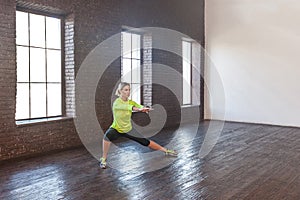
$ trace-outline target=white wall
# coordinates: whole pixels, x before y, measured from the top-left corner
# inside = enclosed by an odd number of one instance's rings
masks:
[[[214,102],[218,95],[224,93],[225,95],[225,120],[233,121],[248,122],[282,125],[300,126],[300,30],[300,0],[206,0],[206,50],[211,59],[205,66],[205,79],[207,86],[205,101],[205,119],[222,119],[222,108]],[[214,82],[219,80],[223,82],[224,91]]]

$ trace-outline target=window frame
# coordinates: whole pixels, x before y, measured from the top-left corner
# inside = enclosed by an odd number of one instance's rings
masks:
[[[56,119],[59,117],[63,117],[66,116],[66,111],[64,101],[65,103],[65,47],[65,26],[64,22],[65,20],[65,16],[63,15],[58,14],[54,14],[47,12],[30,9],[17,6],[16,9],[15,14],[19,11],[28,13],[28,21],[30,21],[29,16],[29,14],[32,14],[41,15],[45,17],[55,18],[60,20],[60,36],[61,40],[60,44],[61,64],[61,75],[60,79],[61,91],[61,114],[59,115],[51,116],[47,116],[48,112],[48,92],[47,83],[48,83],[46,73],[46,82],[45,80],[46,88],[46,116],[33,118],[31,116],[31,100],[30,102],[31,96],[31,88],[29,85],[29,118],[27,118],[17,119],[15,114],[15,120],[17,124],[23,124],[23,122],[30,121],[36,121],[34,122],[44,121],[51,118]],[[15,47],[21,46],[31,48],[31,47],[43,49],[46,51],[49,49],[59,50],[54,48],[41,47],[31,46],[30,43],[30,35],[28,35],[28,39],[29,43],[27,47],[27,45],[21,45],[17,44],[17,40],[15,43]],[[45,69],[47,72],[47,55],[45,52]],[[28,65],[29,69],[29,74],[30,72],[30,50],[28,56],[29,57],[29,61]],[[16,91],[17,89],[17,84],[22,82],[20,82],[16,81]],[[27,83],[30,85],[31,81],[30,79]],[[30,24],[28,24],[28,29],[30,29]],[[46,35],[46,26],[44,31]],[[16,74],[17,72],[17,63],[16,65]],[[46,37],[45,40],[46,42]]]
[[[190,81],[189,79],[190,85],[190,94],[189,103],[184,103],[183,100],[183,95],[184,97],[183,91],[184,93],[183,88],[184,86],[182,85],[182,105],[185,106],[193,105],[193,93],[192,95],[193,89],[193,58],[193,41],[185,38],[183,38],[182,41],[182,52],[183,52],[183,44],[185,42],[189,44],[190,46],[190,58],[189,62],[190,72]],[[183,62],[182,63],[182,79],[183,79],[182,83],[183,85],[184,80],[183,73]],[[182,54],[182,61],[184,60],[184,56],[183,53]]]
[[[132,85],[135,84],[140,86],[140,102],[138,102],[136,103],[142,104],[144,103],[143,94],[143,66],[142,68],[143,60],[143,35],[141,32],[132,30],[128,28],[123,28],[121,32],[121,67],[122,65],[121,72],[121,81],[124,81],[122,80],[123,76],[123,69],[124,65],[123,63],[123,59],[130,59],[131,65],[131,80],[129,83],[131,86],[131,88],[130,95],[132,99]],[[133,58],[132,57],[132,51],[133,53],[132,46],[132,35],[134,34],[140,36],[140,47],[139,52],[140,50],[140,55],[139,59]],[[123,39],[123,33],[129,33],[131,36],[131,43],[130,54],[131,54],[130,58],[126,57],[123,57],[123,44],[124,46]],[[132,60],[139,60],[140,74],[140,82],[138,83],[133,83],[132,80],[132,69],[133,63],[132,65]],[[135,101],[134,98],[133,100]]]

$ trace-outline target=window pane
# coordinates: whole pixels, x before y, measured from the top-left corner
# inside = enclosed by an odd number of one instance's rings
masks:
[[[130,33],[122,32],[122,51],[123,57],[130,58],[131,58],[131,35]]]
[[[191,44],[192,43],[183,41],[182,45],[183,49],[182,48],[183,54],[183,61],[182,59],[183,64],[183,68],[182,72],[183,78],[183,104],[191,104]]]
[[[191,72],[190,68],[191,70],[190,64],[185,61],[184,60],[183,69],[183,104],[190,104],[191,102],[191,84],[190,86],[191,80]]]
[[[141,77],[140,64],[140,60],[132,60],[132,83],[139,83],[141,82],[141,78],[139,77]]]
[[[183,59],[187,61],[191,61],[191,43],[189,42],[183,41],[182,45],[183,47]]]
[[[46,81],[45,66],[45,49],[34,48],[30,48],[30,70],[31,82],[44,82]]]
[[[140,100],[141,95],[141,91],[140,84],[132,84],[131,87],[132,100],[140,104],[141,102],[141,98]]]
[[[132,51],[132,58],[136,59],[140,59],[140,50],[136,50],[138,49]]]
[[[186,90],[184,90],[183,97],[183,103],[184,105],[189,104],[191,104],[190,91]]]
[[[17,82],[29,82],[29,48],[27,47],[17,46]]]
[[[61,93],[61,84],[48,84],[47,89],[48,95],[47,93],[48,103],[48,116],[57,116],[62,114],[62,107],[61,98],[62,100]]]
[[[132,58],[140,59],[140,35],[134,34],[132,34]]]
[[[30,46],[43,47],[45,47],[45,17],[40,15],[32,14],[30,14]]]
[[[122,81],[125,82],[131,83],[131,60],[129,59],[123,59],[123,64],[122,68],[123,66],[122,75]]]
[[[47,81],[50,82],[61,82],[61,51],[59,50],[47,50]]]
[[[31,118],[46,117],[46,84],[33,84],[35,83],[31,84]]]
[[[17,86],[16,104],[16,119],[28,119],[29,117],[29,83],[18,83]]]
[[[191,67],[190,63],[189,63],[185,61],[183,61],[183,78],[186,80],[184,81],[190,84],[191,78]]]
[[[46,17],[46,30],[47,44],[47,48],[50,48],[61,49],[61,23],[60,19],[54,18]]]
[[[24,12],[17,11],[16,14],[16,44],[21,45],[29,45],[28,30],[28,13],[24,13]]]

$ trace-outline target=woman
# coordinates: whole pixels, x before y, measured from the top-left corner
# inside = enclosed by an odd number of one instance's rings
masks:
[[[108,152],[112,141],[116,140],[120,137],[125,137],[132,140],[137,142],[154,150],[159,150],[163,152],[167,155],[173,156],[177,156],[177,151],[167,149],[158,144],[153,141],[146,138],[137,137],[133,136],[131,120],[132,111],[143,112],[149,112],[149,108],[144,107],[131,100],[128,99],[130,95],[130,83],[121,82],[115,94],[119,96],[114,102],[113,105],[113,117],[114,119],[112,124],[105,134],[103,140],[103,155],[100,161],[100,167],[104,169],[106,168],[106,161]]]

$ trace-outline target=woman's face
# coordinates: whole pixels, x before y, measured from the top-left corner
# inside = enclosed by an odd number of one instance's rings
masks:
[[[123,87],[120,92],[121,93],[121,97],[126,98],[124,99],[128,99],[130,95],[130,86],[127,85]]]

